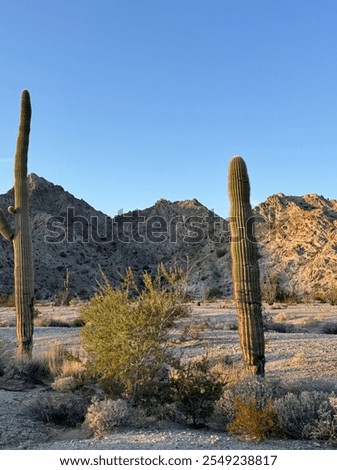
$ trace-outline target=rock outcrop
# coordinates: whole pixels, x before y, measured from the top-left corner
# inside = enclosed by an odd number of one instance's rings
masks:
[[[315,194],[308,194],[301,197],[288,196],[281,193],[270,197],[256,208],[256,213],[267,221],[259,227],[260,255],[261,253],[260,265],[263,273],[273,273],[277,275],[284,290],[299,296],[314,296],[337,287],[337,201],[324,198]]]

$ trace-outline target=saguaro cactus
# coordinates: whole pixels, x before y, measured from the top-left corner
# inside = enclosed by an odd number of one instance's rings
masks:
[[[244,360],[251,371],[256,375],[264,375],[265,358],[264,347],[264,335],[262,317],[260,283],[257,246],[253,233],[253,216],[250,201],[250,184],[246,164],[240,156],[233,156],[229,166],[229,174],[228,187],[230,202],[230,228],[233,287],[238,317],[240,341]]]
[[[29,93],[25,90],[22,94],[21,99],[21,110],[19,130],[17,141],[14,168],[14,208],[9,206],[8,211],[15,215],[15,230],[13,230],[5,218],[4,212],[0,210],[0,233],[7,239],[13,241],[14,255],[14,271],[15,293],[16,317],[16,328],[18,347],[18,355],[31,357],[33,345],[33,302],[34,292],[32,247],[31,242],[31,236],[29,222],[29,199],[27,179],[27,166],[31,113],[31,106]]]

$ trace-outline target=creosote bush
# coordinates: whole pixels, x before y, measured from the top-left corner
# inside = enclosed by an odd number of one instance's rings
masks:
[[[135,404],[143,390],[162,380],[166,365],[171,359],[168,348],[167,331],[176,319],[188,314],[189,308],[184,302],[184,289],[186,282],[182,272],[177,268],[167,269],[161,264],[154,279],[149,273],[143,274],[141,279],[143,287],[138,288],[134,274],[130,268],[123,279],[122,288],[114,288],[105,280],[99,291],[82,311],[81,318],[84,323],[81,333],[84,347],[87,351],[89,356],[89,364],[92,371],[107,384],[110,380],[116,391],[116,383],[123,391],[123,396]]]
[[[223,382],[219,380],[219,376],[214,372],[212,372],[209,360],[205,357],[200,360],[194,361],[190,361],[186,364],[180,366],[172,380],[173,385],[175,392],[174,399],[177,409],[184,414],[185,417],[192,420],[192,426],[197,427],[204,424],[206,419],[210,417],[213,411],[216,402],[220,397],[224,386]]]

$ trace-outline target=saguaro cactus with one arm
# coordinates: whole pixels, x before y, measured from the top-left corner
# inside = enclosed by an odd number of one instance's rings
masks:
[[[27,166],[29,139],[31,116],[31,106],[29,93],[25,90],[22,94],[21,99],[21,111],[19,131],[17,142],[14,166],[14,207],[9,207],[8,211],[15,215],[15,230],[12,229],[5,217],[4,212],[0,209],[0,232],[4,238],[13,241],[14,255],[14,271],[15,293],[16,317],[16,327],[18,346],[18,355],[31,357],[33,345],[33,300],[34,294],[33,265],[31,236],[29,222],[29,199],[27,179]]]
[[[230,161],[228,186],[230,202],[230,226],[232,269],[233,285],[238,317],[240,339],[244,360],[251,371],[256,375],[264,375],[265,358],[264,345],[264,335],[262,317],[260,284],[257,245],[253,232],[253,215],[250,203],[250,185],[246,165],[242,157],[236,156]]]

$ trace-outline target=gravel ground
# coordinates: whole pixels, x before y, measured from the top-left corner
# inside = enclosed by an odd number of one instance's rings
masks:
[[[46,393],[55,393],[40,385],[28,389],[26,384],[3,382],[0,376],[0,449],[93,449],[97,450],[112,449],[200,449],[215,450],[230,449],[234,450],[285,449],[335,449],[335,443],[331,442],[272,440],[261,442],[246,441],[217,430],[209,429],[193,430],[171,422],[166,422],[143,429],[129,427],[119,430],[104,438],[84,439],[79,430],[59,427],[49,424],[42,424],[33,419],[31,412],[32,407],[37,404]],[[287,382],[294,382],[301,380],[325,382],[327,388],[337,389],[337,346],[335,336],[318,334],[318,328],[322,322],[335,321],[337,309],[329,306],[314,305],[296,306],[275,308],[270,312],[274,318],[281,317],[283,322],[294,327],[294,333],[266,332],[267,375],[271,377],[278,377]],[[234,362],[241,360],[241,356],[237,332],[225,327],[235,320],[235,312],[232,305],[205,304],[194,308],[192,320],[196,324],[204,324],[205,328],[201,329],[198,339],[179,343],[179,337],[187,319],[182,320],[171,333],[177,348],[184,351],[186,357],[204,354],[206,350],[215,357],[230,356]],[[64,344],[68,350],[80,352],[79,339],[79,328],[63,328],[37,327],[34,336],[34,355],[40,355],[55,342]],[[15,348],[15,330],[13,326],[0,327],[0,339],[7,349]],[[48,307],[39,307],[43,315],[48,316],[74,317],[79,311],[74,307],[67,310]],[[0,320],[7,325],[13,325],[14,320],[13,311],[9,309],[0,309]]]

